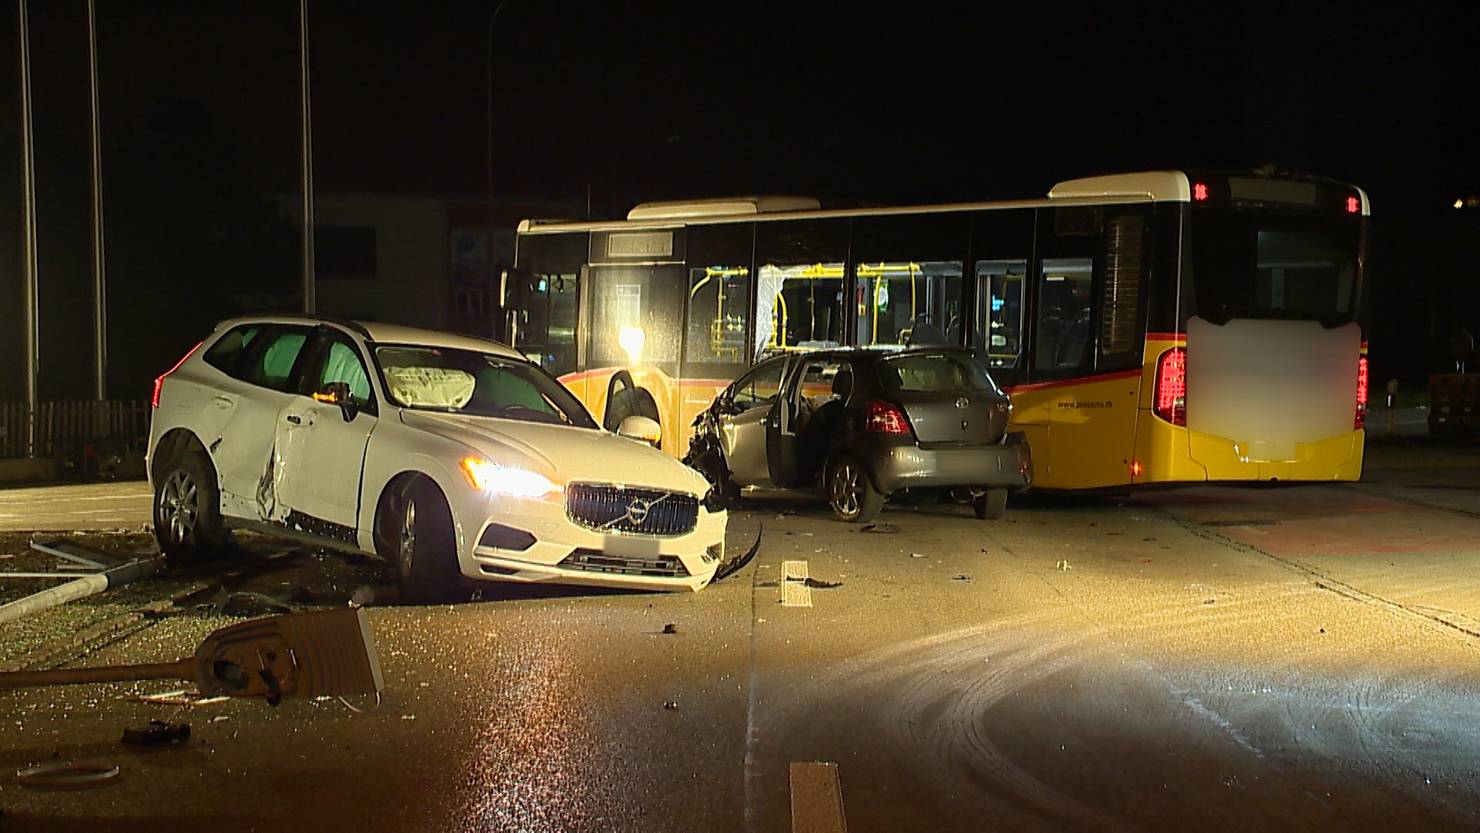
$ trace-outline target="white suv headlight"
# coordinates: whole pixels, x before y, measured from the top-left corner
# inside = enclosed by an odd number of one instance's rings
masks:
[[[505,466],[475,457],[468,457],[460,460],[460,467],[472,486],[477,489],[505,495],[532,498],[540,498],[563,493],[562,486],[535,472],[512,466]]]

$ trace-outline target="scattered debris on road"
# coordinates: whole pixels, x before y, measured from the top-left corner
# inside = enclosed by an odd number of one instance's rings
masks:
[[[862,525],[858,530],[862,533],[885,534],[897,533],[899,528],[889,523],[867,523]]]
[[[195,707],[218,704],[229,701],[229,697],[220,695],[212,696],[203,696],[199,692],[182,689],[160,693],[139,695],[135,698],[139,701],[156,705],[185,706]]]
[[[952,578],[953,581],[970,582],[974,580],[970,575],[964,574],[958,574]]]
[[[220,608],[220,613],[225,616],[252,617],[291,613],[292,609],[289,605],[261,593],[241,591],[230,594]]]
[[[59,685],[163,679],[193,680],[202,694],[261,698],[275,707],[284,696],[311,696],[319,694],[381,694],[382,676],[363,608],[346,608],[300,613],[244,622],[219,629],[204,638],[194,656],[163,663],[52,670],[0,672],[0,689]]]
[[[158,720],[152,720],[145,727],[127,728],[122,733],[122,743],[135,746],[157,746],[183,743],[190,738],[190,726],[186,723],[170,723]]]
[[[919,559],[923,559],[929,557],[925,554],[916,552],[911,552],[911,558]]]
[[[79,761],[77,762],[55,762],[27,768],[17,772],[17,779],[20,784],[33,788],[73,788],[99,786],[117,777],[120,771],[118,766],[104,761]]]
[[[807,587],[815,589],[831,589],[843,586],[843,582],[839,581],[827,581],[818,579],[811,577],[804,578],[804,583]]]
[[[1056,565],[1056,569],[1063,571],[1067,571],[1071,569],[1070,563],[1065,559],[1063,560],[1059,560]]]
[[[664,702],[663,707],[666,710],[677,710],[679,707],[678,702],[670,700]]]
[[[678,629],[675,623],[666,623],[661,632],[661,633],[670,635],[678,633]]]

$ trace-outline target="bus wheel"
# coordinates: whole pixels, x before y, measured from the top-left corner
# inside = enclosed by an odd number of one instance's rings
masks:
[[[972,503],[976,519],[993,520],[1002,518],[1005,513],[1008,494],[1008,488],[989,488],[974,496]]]
[[[883,508],[884,496],[873,485],[867,472],[860,461],[854,456],[845,454],[835,458],[829,464],[826,482],[829,502],[835,514],[842,520],[857,523],[864,523],[874,520]]]

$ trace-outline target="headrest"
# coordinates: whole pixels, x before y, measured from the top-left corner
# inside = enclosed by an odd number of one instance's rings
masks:
[[[851,368],[844,366],[835,374],[832,383],[832,393],[837,396],[846,398],[851,391],[853,376]]]

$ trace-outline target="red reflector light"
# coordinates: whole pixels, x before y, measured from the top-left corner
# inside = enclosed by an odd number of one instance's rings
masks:
[[[177,370],[204,342],[200,342],[193,347],[183,356],[168,370],[154,380],[153,389],[151,399],[151,407],[155,409],[159,407],[164,379]]]
[[[1154,405],[1153,412],[1159,417],[1175,425],[1186,426],[1186,348],[1176,347],[1163,352],[1159,358],[1154,393]]]
[[[1196,201],[1207,201],[1209,197],[1209,190],[1207,185],[1203,183],[1197,183],[1193,185],[1193,199]]]
[[[1360,211],[1360,202],[1357,196],[1349,196],[1346,200],[1346,212],[1354,215]]]
[[[1356,398],[1356,407],[1354,421],[1354,430],[1364,429],[1367,410],[1369,383],[1368,366],[1368,360],[1366,356],[1359,357]]]
[[[900,408],[892,403],[880,401],[871,401],[868,405],[866,423],[866,431],[890,434],[905,434],[910,433],[910,428],[906,417]]]

